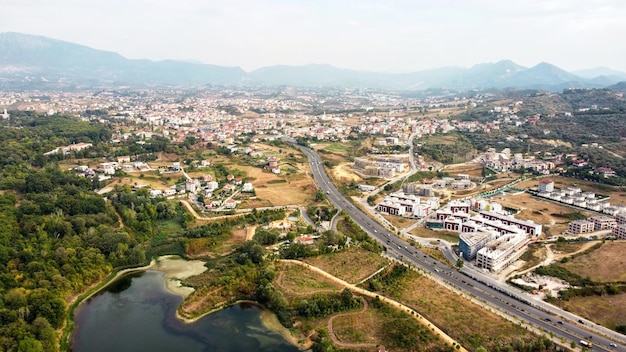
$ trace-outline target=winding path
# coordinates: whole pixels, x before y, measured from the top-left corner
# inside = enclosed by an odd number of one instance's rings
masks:
[[[359,314],[365,312],[368,307],[368,304],[366,300],[363,300],[364,306],[360,311],[354,312],[345,313],[341,313],[334,315],[329,319],[327,327],[329,335],[334,345],[341,347],[350,348],[359,348],[372,347],[376,347],[377,345],[373,343],[349,343],[343,342],[339,340],[334,332],[332,323],[335,318],[343,316],[347,316]]]
[[[434,334],[442,339],[446,344],[458,346],[457,352],[468,352],[460,344],[416,311],[400,302],[384,296],[378,293],[372,292],[356,286],[336,277],[321,269],[312,265],[296,260],[292,260],[282,259],[281,262],[299,265],[319,274],[348,289],[355,293],[372,298],[378,297],[381,301],[399,309],[405,312],[422,324],[432,330]]]

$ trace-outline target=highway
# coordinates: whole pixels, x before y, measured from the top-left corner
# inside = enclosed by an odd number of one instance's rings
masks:
[[[288,142],[300,149],[307,155],[314,180],[332,203],[340,210],[344,211],[367,233],[381,244],[388,254],[425,271],[437,279],[470,295],[494,308],[505,312],[511,316],[516,316],[521,320],[537,328],[542,329],[548,334],[552,333],[558,338],[564,338],[568,346],[573,340],[580,348],[580,340],[585,340],[593,343],[593,350],[604,351],[626,351],[624,347],[626,337],[617,333],[611,334],[614,340],[610,340],[604,336],[586,328],[588,326],[571,319],[574,315],[562,311],[554,306],[549,314],[542,305],[532,301],[519,291],[511,288],[498,286],[469,268],[465,268],[460,271],[443,264],[426,255],[370,218],[362,211],[346,199],[332,183],[325,170],[322,161],[317,153],[307,147],[297,145],[294,140],[283,138]],[[456,254],[444,251],[445,255],[454,259]],[[611,343],[616,343],[618,347],[611,347]],[[562,314],[554,315],[554,311]]]

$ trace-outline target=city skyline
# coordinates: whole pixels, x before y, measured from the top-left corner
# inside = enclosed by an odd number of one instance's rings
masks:
[[[626,33],[626,4],[616,1],[531,1],[520,3],[474,0],[458,4],[453,1],[394,1],[382,4],[371,1],[344,1],[338,4],[327,1],[291,3],[285,0],[261,1],[240,0],[203,2],[190,0],[177,2],[176,7],[163,0],[127,3],[120,0],[105,2],[83,2],[75,0],[60,0],[53,4],[40,0],[11,0],[3,6],[4,14],[0,32],[19,32],[45,36],[118,53],[128,58],[158,60],[171,59],[193,61],[224,66],[239,66],[248,72],[264,66],[284,65],[328,64],[336,67],[381,72],[409,72],[449,66],[469,67],[476,64],[509,59],[523,66],[531,67],[541,62],[548,62],[570,71],[602,66],[626,72],[626,65],[619,54],[626,52],[626,44],[615,39]]]

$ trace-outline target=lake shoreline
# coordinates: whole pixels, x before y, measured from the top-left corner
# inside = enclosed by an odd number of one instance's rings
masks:
[[[147,266],[131,268],[121,270],[103,286],[83,298],[77,307],[90,298],[105,289],[112,283],[124,276],[129,274],[151,270],[162,272],[166,289],[169,292],[184,299],[194,292],[194,288],[182,285],[181,281],[186,278],[193,276],[198,275],[207,270],[205,266],[205,262],[198,260],[188,260],[175,255],[167,255],[152,260]],[[211,314],[240,303],[254,304],[262,309],[260,318],[263,325],[267,328],[281,335],[287,342],[301,350],[308,350],[313,343],[307,338],[302,342],[280,323],[273,312],[255,301],[247,300],[240,300],[235,302],[228,302],[214,308],[207,312],[191,318],[181,315],[177,307],[175,311],[176,318],[182,322],[189,324]]]

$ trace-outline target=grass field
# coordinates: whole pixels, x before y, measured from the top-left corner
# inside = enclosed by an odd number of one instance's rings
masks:
[[[359,312],[354,314],[339,316],[333,320],[333,330],[340,341],[350,343],[371,343],[375,344],[382,340],[381,339],[383,334],[382,323],[384,319],[384,315],[376,309],[371,309],[369,308],[363,312]]]
[[[341,292],[342,287],[329,280],[324,277],[298,265],[292,265],[281,263],[279,267],[280,272],[275,281],[277,287],[288,297],[298,297],[311,295],[317,293]]]
[[[408,227],[416,223],[418,221],[411,219],[409,219],[397,216],[389,215],[381,213],[382,216],[387,220],[395,227],[400,230],[404,228]]]
[[[357,344],[373,344],[369,347],[354,347],[349,349],[355,351],[377,351],[376,345],[384,345],[388,351],[419,351],[444,350],[443,341],[433,336],[433,334],[407,314],[389,306],[375,307],[371,299],[369,306],[365,311],[356,313],[342,314],[334,318],[332,325],[334,333],[341,342]],[[411,336],[406,336],[407,332]]]
[[[426,228],[426,227],[419,226],[409,232],[409,234],[419,237],[424,238],[435,238],[444,240],[453,244],[458,244],[459,240],[459,235],[456,233],[448,231],[437,231]]]
[[[386,259],[379,255],[357,247],[351,247],[343,251],[327,254],[309,258],[302,260],[350,283],[357,283],[365,279],[389,263]]]
[[[340,154],[345,154],[347,151],[348,149],[349,148],[341,144],[336,143],[332,143],[332,144],[327,145],[322,149],[331,153]]]
[[[558,301],[559,305],[564,309],[568,311],[600,324],[611,329],[615,329],[616,325],[622,325],[626,324],[626,293],[615,295],[594,296],[584,297],[574,297],[567,301]]]
[[[119,185],[146,185],[153,189],[166,190],[176,183],[179,178],[184,176],[180,173],[167,174],[163,176],[158,174],[158,171],[147,171],[140,173],[131,173],[127,176],[118,178],[116,176],[110,186]]]
[[[494,350],[498,343],[508,344],[518,339],[534,338],[534,336],[524,328],[501,317],[482,306],[474,303],[443,287],[424,276],[409,270],[404,275],[398,284],[399,288],[396,292],[401,299],[458,341],[465,347],[471,350],[476,350],[480,345],[489,350]]]
[[[589,277],[595,282],[613,282],[617,281],[626,282],[626,260],[624,256],[626,252],[626,242],[607,242],[598,249],[596,249],[589,253],[577,256],[566,263],[562,265],[572,272],[584,277]]]
[[[252,184],[255,190],[258,200],[267,200],[271,205],[275,206],[297,204],[306,204],[310,202],[314,199],[314,194],[317,188],[311,177],[304,173],[304,172],[286,176],[276,175],[257,167],[242,165],[233,167],[244,172],[247,176],[253,179]]]

